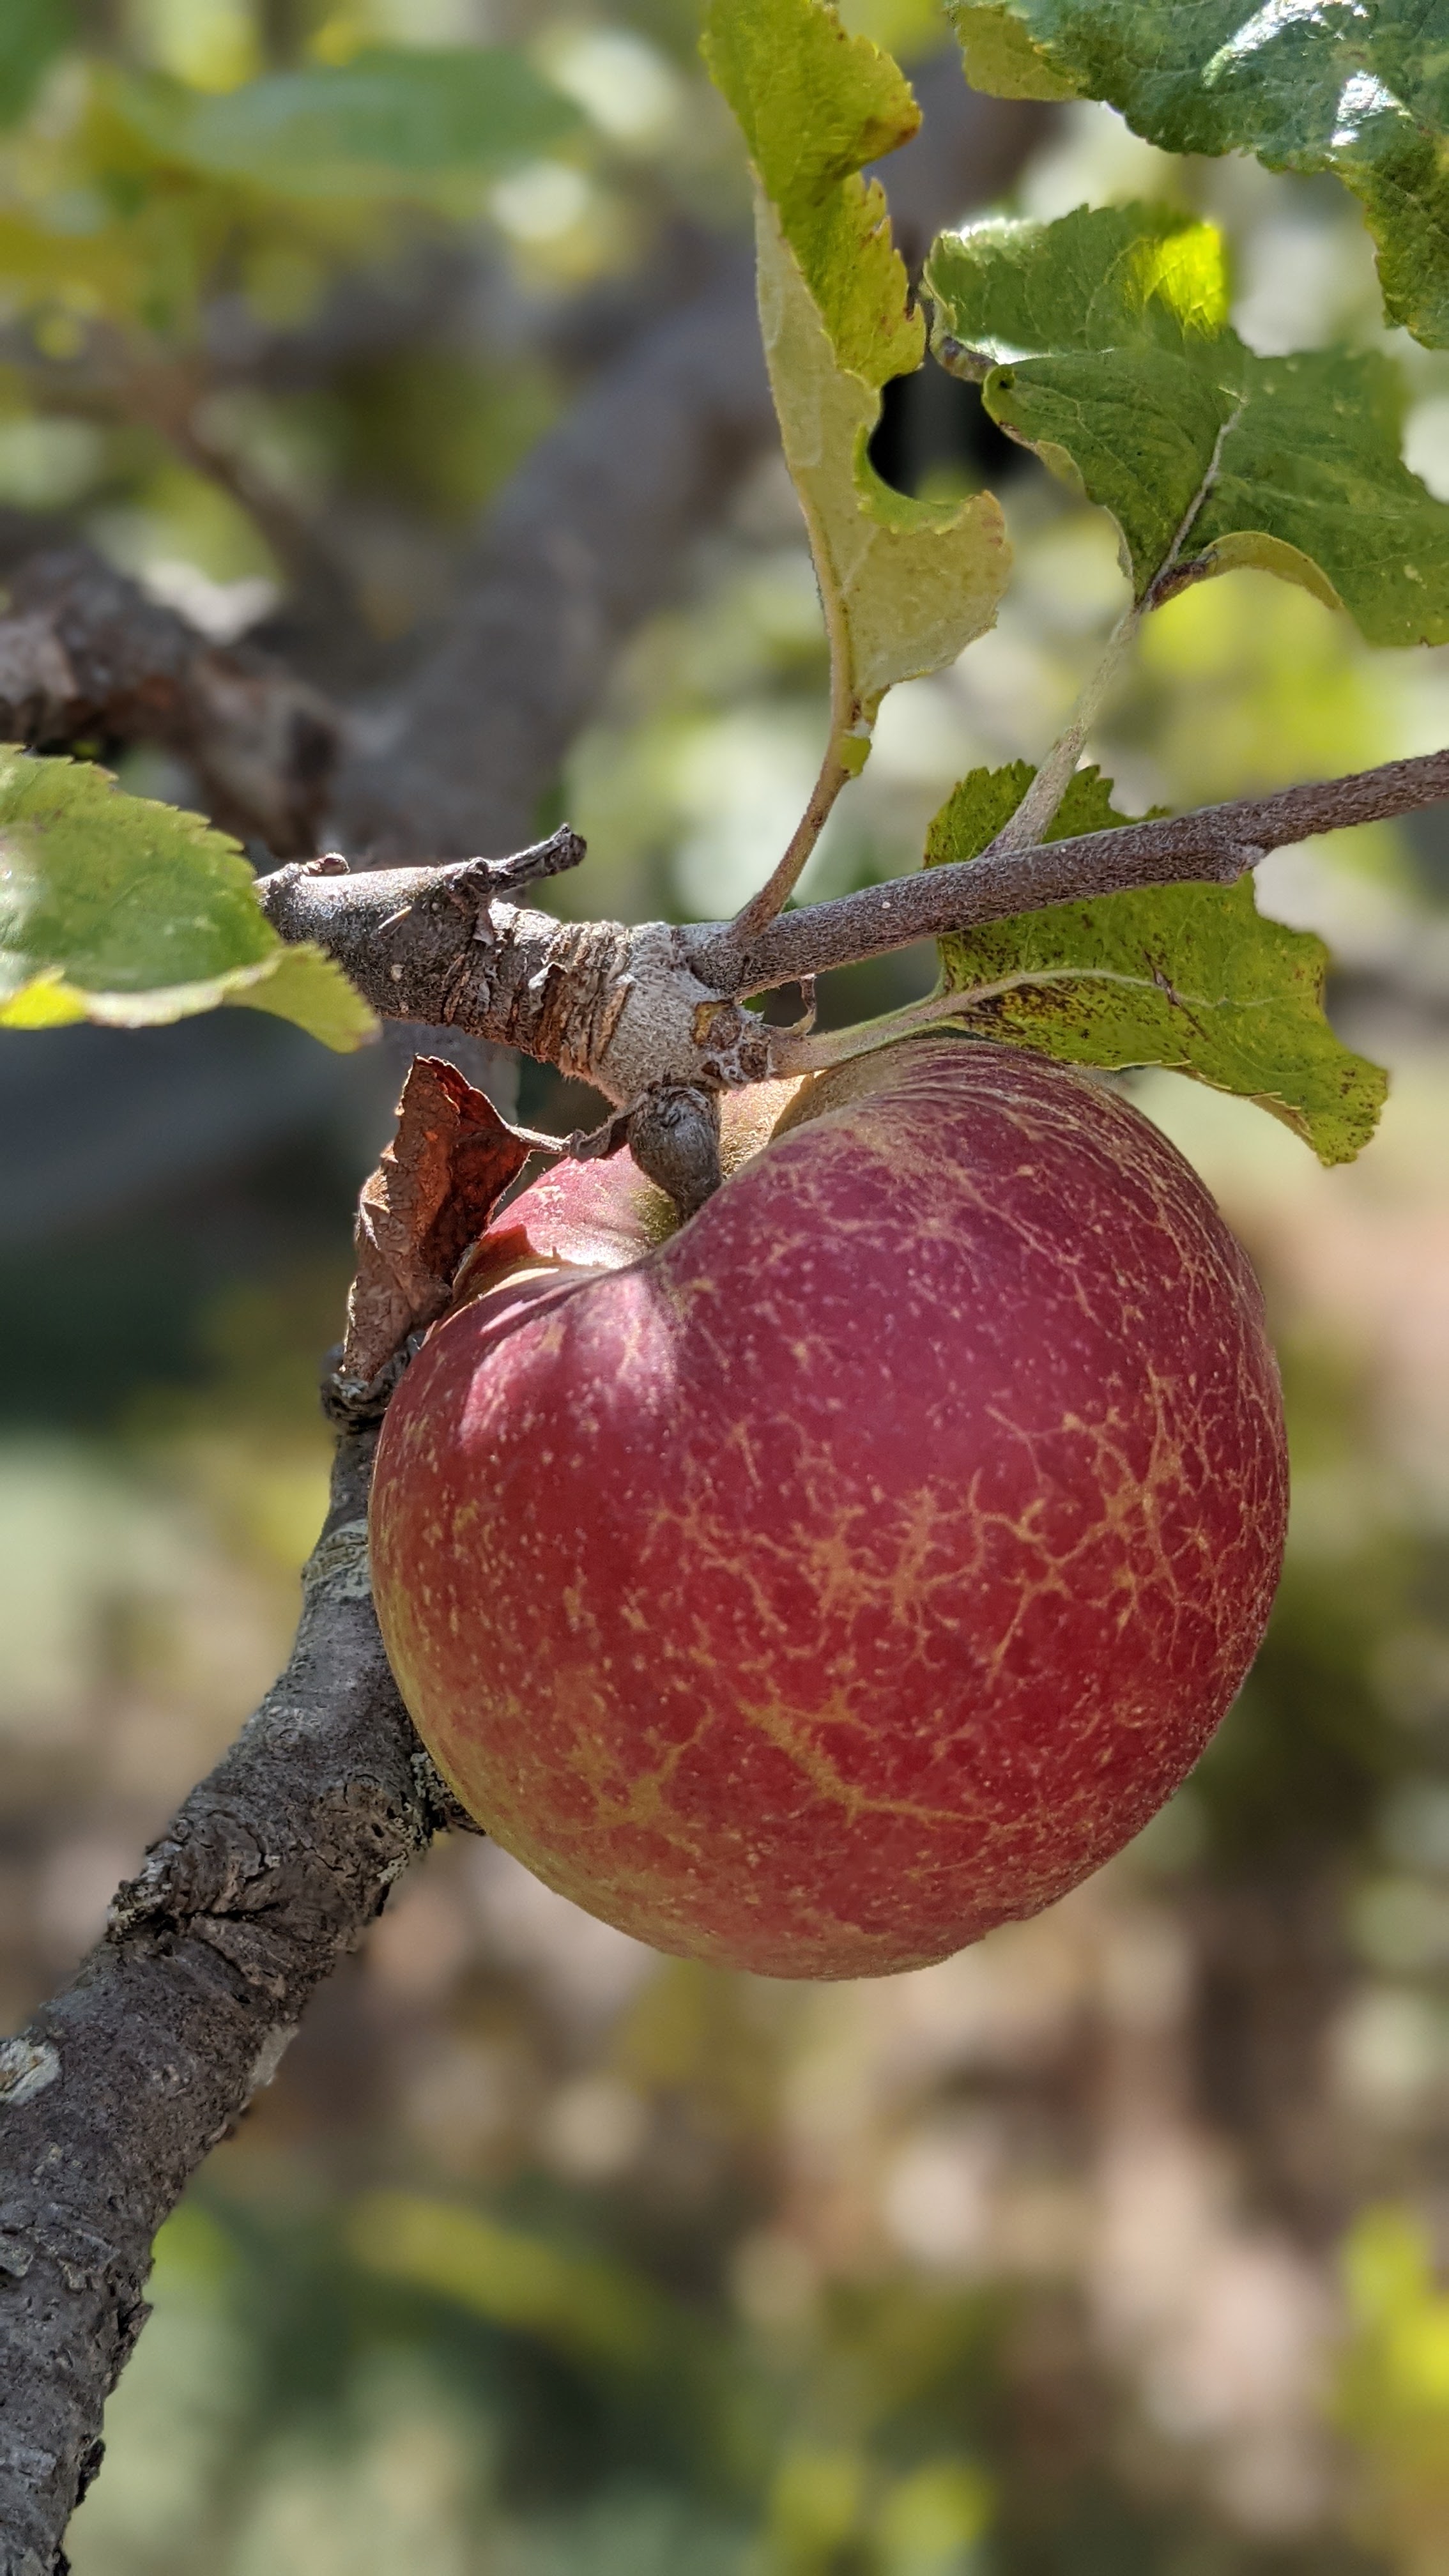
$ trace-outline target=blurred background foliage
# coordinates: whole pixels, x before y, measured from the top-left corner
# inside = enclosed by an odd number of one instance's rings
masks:
[[[1449,2558],[1449,1186],[1449,836],[1438,816],[1275,857],[1264,900],[1335,940],[1344,1026],[1397,1073],[1385,1129],[1357,1167],[1327,1176],[1270,1121],[1161,1074],[1134,1086],[1215,1187],[1262,1269],[1284,1358],[1297,1471],[1289,1568],[1267,1646],[1202,1770],[1133,1849],[1063,1906],[933,1970],[871,1986],[809,1987],[735,1979],[651,1954],[557,1901],[490,1845],[456,1837],[409,1880],[160,2243],[153,2320],[109,2414],[107,2463],[72,2532],[85,2576],[1135,2576],[1442,2576]],[[442,611],[461,533],[569,400],[599,334],[747,218],[739,154],[698,66],[689,0],[7,0],[0,53],[0,511],[24,530],[76,529],[214,636],[259,635],[338,678],[379,678]],[[348,1274],[349,1210],[397,1073],[378,1056],[258,1135],[211,1101],[205,1169],[89,1168],[0,1230],[0,2005],[15,2020],[93,1938],[116,1879],[264,1689],[283,1654],[326,1477],[313,1384]],[[761,878],[814,776],[826,672],[809,564],[783,470],[768,465],[696,552],[676,605],[640,631],[551,796],[592,849],[564,901],[628,916],[726,911]],[[914,865],[932,808],[969,765],[1041,753],[1123,597],[1106,528],[983,427],[969,392],[926,378],[888,407],[879,459],[908,488],[1000,487],[1020,565],[1002,624],[949,674],[891,697],[866,777],[836,811],[808,890],[836,890]],[[1374,654],[1305,594],[1244,574],[1193,590],[1156,618],[1093,746],[1130,804],[1218,797],[1441,743],[1449,704],[1445,656]],[[1243,333],[1261,350],[1380,335],[1365,238],[1334,185],[1162,159],[1100,109],[1061,113],[1019,183],[1027,212],[1162,193],[1216,215],[1233,239]],[[422,313],[398,344],[289,372],[288,338],[351,297]],[[1402,342],[1410,461],[1449,493],[1449,363]],[[852,1018],[921,990],[930,964],[911,956],[834,979],[830,1012]],[[941,49],[938,15],[915,0],[857,0],[844,15],[918,59]],[[10,1150],[62,1047],[65,1034],[4,1039]],[[570,1124],[578,1107],[552,1075],[524,1068],[526,1112]],[[194,799],[175,763],[131,753],[132,784]],[[288,1086],[297,1059],[237,1054],[237,1084]],[[299,600],[334,602],[309,641]]]

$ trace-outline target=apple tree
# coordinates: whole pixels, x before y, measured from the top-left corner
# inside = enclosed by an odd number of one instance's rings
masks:
[[[1255,354],[1233,330],[1227,246],[1212,224],[1149,204],[944,230],[912,284],[874,168],[920,121],[905,76],[822,0],[712,0],[703,45],[754,174],[759,319],[778,429],[813,551],[832,679],[818,778],[796,828],[734,918],[688,924],[556,918],[529,891],[587,858],[572,830],[482,857],[464,783],[428,854],[405,844],[409,769],[384,798],[365,757],[340,808],[309,790],[308,749],[328,715],[285,671],[231,667],[128,608],[133,729],[208,749],[215,810],[247,839],[121,790],[93,763],[19,745],[0,755],[0,1026],[151,1026],[222,1007],[273,1012],[345,1051],[392,1022],[440,1033],[405,1081],[396,1137],[361,1197],[357,1275],[322,1401],[338,1435],[332,1495],[288,1669],[116,1898],[105,1940],[0,2059],[0,2531],[14,2576],[50,2570],[98,2456],[101,2409],[142,2325],[151,2242],[201,2161],[274,2072],[312,1994],[438,1832],[481,1825],[569,1894],[662,1945],[789,1975],[869,1974],[931,1958],[1052,1900],[1145,1823],[1200,1752],[1252,1659],[1276,1581],[1286,1496],[1276,1381],[1252,1274],[1189,1169],[1103,1077],[1158,1064],[1257,1103],[1333,1165],[1373,1135],[1385,1076],[1339,1041],[1322,1009],[1327,951],[1257,909],[1252,868],[1267,851],[1449,798],[1449,752],[1176,815],[1128,816],[1086,756],[1102,701],[1151,616],[1187,589],[1246,565],[1302,586],[1385,647],[1449,641],[1449,512],[1403,464],[1399,377],[1384,353]],[[215,245],[289,225],[538,146],[568,110],[521,62],[490,53],[317,67],[198,99],[118,79],[94,103],[112,214],[88,239],[109,280],[106,348],[132,402],[195,443],[196,312]],[[1431,17],[1266,10],[1243,24],[1214,0],[951,0],[970,82],[990,96],[1105,99],[1162,148],[1338,174],[1365,207],[1390,320],[1445,346],[1443,49]],[[1041,765],[970,771],[934,818],[918,873],[811,904],[797,890],[829,816],[863,771],[886,693],[950,665],[992,626],[1012,573],[1005,513],[991,493],[910,498],[871,461],[886,388],[931,366],[976,384],[989,418],[1114,524],[1130,595],[1096,677]],[[566,1139],[511,1124],[441,1051],[457,1038],[515,1050],[592,1084],[608,1114]],[[50,746],[63,693],[115,708],[94,583],[72,618],[67,672],[37,596],[15,732]],[[817,1028],[816,979],[927,939],[940,947],[931,996],[864,1024]],[[560,556],[522,510],[510,534],[519,653]],[[5,36],[0,75],[21,96],[48,51],[49,13],[30,9]],[[511,757],[452,676],[430,720]],[[559,670],[544,728],[565,741],[581,701]],[[761,1001],[798,985],[803,1013],[784,1024]],[[315,849],[329,811],[358,856]],[[263,495],[283,556],[300,537]]]

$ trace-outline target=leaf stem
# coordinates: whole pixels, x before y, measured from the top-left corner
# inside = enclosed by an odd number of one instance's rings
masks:
[[[1147,614],[1186,586],[1182,557],[1186,543],[1217,478],[1225,442],[1242,411],[1245,397],[1240,397],[1218,428],[1204,476],[1181,520],[1160,566],[1115,623],[1100,662],[1082,690],[1072,717],[1042,763],[1014,813],[982,855],[1001,855],[1032,847],[1043,839],[1069,787],[1091,728]]]
[[[1024,968],[979,985],[934,993],[879,1018],[815,1036],[789,1028],[777,1031],[772,1044],[772,1072],[786,1076],[823,1071],[858,1055],[875,1051],[928,1028],[969,1020],[978,1008],[1016,992],[1085,983],[1118,986],[1128,991],[1140,991],[1148,979],[1109,968],[1075,962],[1058,967]],[[1182,994],[1178,998],[1200,1009],[1212,1008],[1209,998]]]
[[[1132,601],[1116,622],[1099,663],[1080,694],[1073,716],[1037,771],[1015,812],[982,855],[998,856],[1035,846],[1045,835],[1070,785],[1090,729],[1135,639],[1147,605],[1147,596]]]
[[[741,944],[755,938],[783,909],[816,845],[838,795],[858,771],[841,756],[841,732],[834,724],[821,768],[803,814],[782,857],[766,882],[738,913],[731,925],[731,939]]]

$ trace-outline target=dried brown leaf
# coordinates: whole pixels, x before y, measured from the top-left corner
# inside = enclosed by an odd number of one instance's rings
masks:
[[[490,1101],[445,1060],[417,1058],[409,1071],[399,1105],[397,1134],[361,1193],[356,1236],[358,1259],[348,1309],[341,1373],[349,1380],[369,1385],[412,1335],[444,1312],[462,1256],[485,1229],[497,1201],[526,1163],[533,1141],[509,1128]]]

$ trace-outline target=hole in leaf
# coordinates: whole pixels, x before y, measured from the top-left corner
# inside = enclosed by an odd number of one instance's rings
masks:
[[[1021,467],[1024,452],[999,429],[984,409],[979,388],[951,375],[930,360],[916,372],[890,380],[883,389],[881,416],[869,446],[870,461],[884,482],[909,497],[949,492],[954,483],[963,492],[986,487],[995,489]]]

